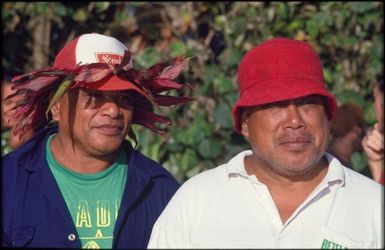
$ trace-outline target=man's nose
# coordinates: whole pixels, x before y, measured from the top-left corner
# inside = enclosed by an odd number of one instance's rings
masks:
[[[120,108],[118,102],[112,97],[105,97],[102,109],[102,111],[104,115],[108,115],[113,118],[117,118],[118,117],[120,112]]]
[[[297,129],[303,127],[304,125],[304,124],[300,110],[300,109],[301,108],[294,104],[291,104],[286,107],[286,115],[285,128]]]

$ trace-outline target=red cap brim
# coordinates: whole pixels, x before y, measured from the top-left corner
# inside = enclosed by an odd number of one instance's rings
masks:
[[[116,75],[113,75],[113,76],[102,80],[86,84],[81,86],[88,89],[90,89],[102,91],[114,91],[131,90],[135,91],[144,96],[146,96],[147,95],[134,84],[131,82],[127,80],[123,79]]]

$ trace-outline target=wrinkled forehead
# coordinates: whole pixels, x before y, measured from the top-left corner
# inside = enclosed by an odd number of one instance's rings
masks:
[[[326,97],[317,94],[313,94],[311,95],[301,96],[301,97],[289,99],[278,100],[274,102],[271,102],[259,105],[254,106],[253,108],[260,108],[278,106],[282,106],[286,105],[295,104],[296,105],[301,104],[304,102],[310,101],[314,103],[318,103],[323,105],[326,106],[327,104],[327,102]]]
[[[322,105],[324,107],[325,111],[326,112],[327,112],[329,108],[327,100],[325,96],[316,94],[311,94],[313,95],[308,95],[296,98],[290,99],[279,100],[274,102],[271,102],[254,106],[244,107],[243,107],[241,112],[243,116],[247,115],[254,111],[259,110],[270,108],[278,106],[286,106],[292,104],[296,105],[300,105],[309,102]]]

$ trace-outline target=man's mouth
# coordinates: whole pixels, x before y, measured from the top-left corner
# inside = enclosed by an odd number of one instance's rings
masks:
[[[302,151],[308,148],[308,147],[312,142],[312,141],[309,137],[305,136],[307,137],[292,137],[284,138],[279,141],[278,145],[282,146],[290,150],[295,151]]]
[[[118,135],[122,133],[123,127],[118,125],[102,125],[97,127],[97,129],[102,133],[108,135]]]

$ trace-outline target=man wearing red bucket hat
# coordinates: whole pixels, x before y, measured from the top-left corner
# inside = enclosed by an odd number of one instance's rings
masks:
[[[325,89],[320,59],[310,45],[304,42],[283,38],[274,38],[255,47],[244,56],[239,66],[238,79],[240,94],[233,110],[235,130],[245,136],[249,142],[251,149],[241,152],[225,164],[195,176],[183,184],[173,197],[154,225],[148,247],[156,248],[295,248],[383,248],[383,190],[381,186],[368,178],[343,166],[336,158],[326,152],[329,135],[329,123],[336,111],[336,99]]]
[[[154,107],[173,105],[188,102],[191,98],[162,95],[161,92],[184,87],[174,80],[188,63],[188,59],[178,58],[172,61],[159,63],[148,69],[142,71],[132,68],[131,57],[126,46],[113,37],[94,33],[79,36],[67,43],[56,57],[53,67],[18,76],[13,79],[13,90],[7,98],[17,104],[12,107],[12,119],[19,122],[12,133],[22,136],[31,129],[39,132],[23,146],[2,158],[2,246],[10,247],[59,248],[146,248],[153,224],[179,186],[176,180],[160,165],[136,151],[125,138],[129,136],[136,142],[135,136],[130,124],[142,125],[158,133],[163,134],[162,129],[155,123],[170,123],[169,118],[153,113]]]

